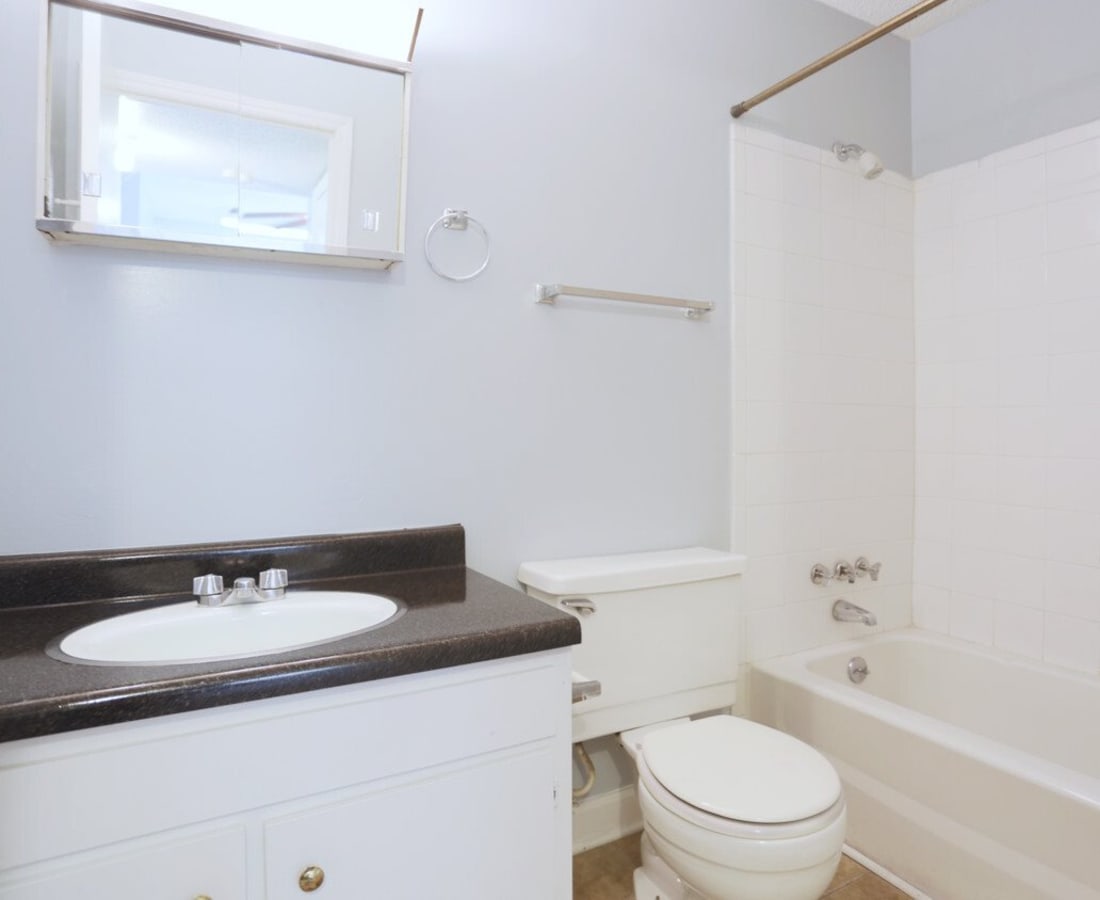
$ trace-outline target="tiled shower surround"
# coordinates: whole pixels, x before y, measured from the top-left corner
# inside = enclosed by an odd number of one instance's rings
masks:
[[[913,194],[911,182],[890,172],[871,182],[862,178],[855,163],[842,164],[830,153],[737,124],[734,128],[735,452],[735,544],[751,556],[745,587],[745,660],[758,659],[832,642],[867,630],[867,626],[834,622],[829,608],[839,596],[873,609],[882,628],[906,624],[911,620],[914,456]],[[860,555],[883,563],[880,580],[817,586],[809,578],[813,563],[853,562]]]
[[[1100,672],[1100,121],[912,181],[890,172],[871,182],[827,152],[739,125],[733,129],[736,455],[734,534],[751,557],[746,587],[746,659],[757,659],[831,642],[866,628],[833,622],[828,609],[838,595],[870,608],[887,627],[909,623],[1092,674]],[[884,562],[881,581],[817,588],[808,579],[809,565],[859,555]]]
[[[1100,672],[1100,123],[1092,123],[920,179],[915,186],[915,309],[917,360],[916,487],[914,620],[923,627],[1093,674]]]

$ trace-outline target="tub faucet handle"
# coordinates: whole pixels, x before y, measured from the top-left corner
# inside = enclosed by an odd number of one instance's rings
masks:
[[[867,558],[861,556],[855,560],[855,569],[858,576],[870,575],[872,581],[878,581],[882,564],[878,562],[871,564]]]
[[[834,577],[839,581],[846,581],[851,584],[855,583],[856,576],[856,572],[847,561],[841,560],[836,563],[834,569]]]
[[[812,583],[819,585],[825,585],[834,577],[829,572],[825,565],[816,562],[811,569],[810,576]]]

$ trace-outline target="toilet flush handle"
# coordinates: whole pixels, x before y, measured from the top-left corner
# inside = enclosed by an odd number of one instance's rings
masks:
[[[596,607],[593,601],[587,598],[567,598],[560,601],[562,606],[582,616],[587,616],[596,612]]]

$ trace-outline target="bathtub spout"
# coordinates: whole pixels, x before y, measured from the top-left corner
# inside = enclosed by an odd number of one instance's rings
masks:
[[[843,622],[861,622],[866,625],[874,626],[878,623],[874,614],[868,610],[842,599],[838,599],[832,606],[832,615],[835,620]]]

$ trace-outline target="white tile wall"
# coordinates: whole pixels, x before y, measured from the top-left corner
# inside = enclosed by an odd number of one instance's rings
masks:
[[[746,659],[759,659],[841,640],[868,629],[864,625],[835,623],[830,614],[831,603],[842,595],[874,611],[883,629],[909,623],[912,614],[915,394],[913,298],[914,256],[940,257],[943,272],[951,272],[951,195],[945,189],[942,212],[925,209],[925,216],[939,216],[946,234],[918,249],[913,240],[914,198],[911,182],[890,172],[871,182],[826,152],[737,124],[734,131],[735,441],[735,536],[751,558],[746,580]],[[881,581],[820,587],[809,582],[810,566],[862,555],[883,563]],[[995,403],[996,358],[991,349],[986,366],[975,370],[966,389]],[[985,246],[989,271],[994,271],[996,244],[992,225],[985,235],[974,229],[974,247]],[[1024,190],[1005,185],[1006,202]],[[945,391],[953,383],[947,370],[939,375]],[[995,467],[986,490],[996,492]],[[934,427],[950,429],[950,417]]]
[[[915,185],[916,485],[913,616],[917,625],[1090,673],[1100,672],[1100,123],[1093,123],[919,180]]]

